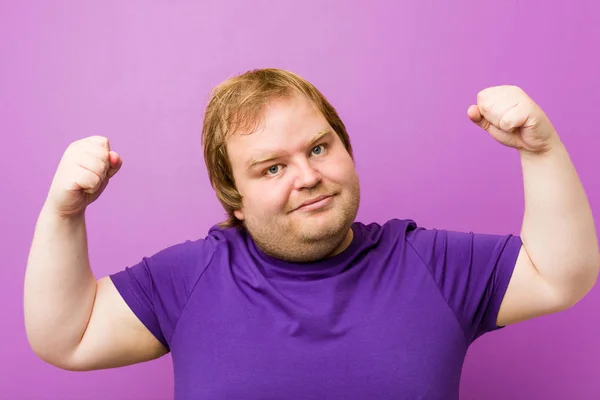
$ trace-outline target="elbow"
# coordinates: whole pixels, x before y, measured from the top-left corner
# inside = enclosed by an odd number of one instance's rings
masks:
[[[30,346],[33,352],[39,359],[48,364],[63,370],[73,370],[69,364],[64,357],[60,357],[54,352],[48,351],[44,349],[40,349],[39,347]]]
[[[590,264],[590,275],[588,279],[588,285],[587,289],[584,294],[585,295],[595,286],[597,281],[600,269],[600,252],[597,252],[595,256],[592,260]]]
[[[72,349],[61,348],[55,345],[49,345],[45,342],[43,345],[30,341],[30,347],[35,355],[44,362],[62,370],[76,372],[93,371],[99,369],[98,366],[93,363],[89,362],[89,358],[82,351],[81,343]]]
[[[48,364],[63,370],[71,370],[70,366],[63,357],[59,357],[56,353],[37,346],[34,346],[30,344],[30,346],[33,352],[39,359]]]
[[[35,340],[29,336],[28,337],[29,345],[34,354],[42,361],[57,368],[68,371],[83,371],[84,369],[74,363],[73,362],[72,352],[60,348],[60,346],[53,345]]]
[[[88,371],[92,370],[92,368],[88,368],[84,365],[80,365],[76,363],[74,363],[70,357],[60,356],[46,352],[38,351],[34,350],[34,354],[43,361],[48,364],[60,369],[67,371],[77,372]]]
[[[582,273],[575,279],[573,284],[568,287],[562,294],[558,296],[558,309],[562,311],[571,308],[581,301],[594,287],[597,281],[600,268],[600,253],[587,263],[584,268],[581,268]]]
[[[587,273],[584,279],[585,282],[581,298],[588,294],[596,284],[598,277],[600,269],[600,252],[596,251],[596,252],[588,264],[588,268],[584,269]]]

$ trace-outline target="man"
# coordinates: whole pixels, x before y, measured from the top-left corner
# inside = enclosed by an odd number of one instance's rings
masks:
[[[211,182],[229,218],[202,238],[175,245],[97,282],[89,266],[84,215],[86,207],[97,199],[121,166],[121,159],[104,137],[90,137],[69,145],[60,163],[36,227],[25,280],[25,316],[29,342],[39,358],[67,370],[90,370],[117,367],[154,359],[170,351],[173,357],[176,399],[318,399],[457,398],[462,365],[469,345],[483,334],[503,326],[571,307],[594,286],[600,263],[595,228],[586,196],[559,136],[541,109],[518,87],[502,86],[482,90],[467,115],[499,142],[521,152],[526,204],[521,236],[473,234],[421,228],[414,221],[392,220],[382,225],[356,222],[360,190],[347,131],[335,110],[312,84],[290,72],[265,68],[230,79],[217,87],[206,111],[203,129],[204,154]]]

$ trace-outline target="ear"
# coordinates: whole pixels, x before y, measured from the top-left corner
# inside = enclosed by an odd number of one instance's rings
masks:
[[[242,221],[244,220],[244,216],[242,211],[240,210],[234,210],[234,216],[238,219]]]

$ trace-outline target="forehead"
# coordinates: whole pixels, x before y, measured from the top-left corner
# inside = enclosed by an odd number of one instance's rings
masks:
[[[321,132],[333,130],[315,104],[302,95],[295,95],[288,98],[276,100],[267,105],[255,129],[249,132],[237,132],[227,139],[227,147],[233,163],[235,159],[263,156],[265,152],[291,151],[304,145]]]

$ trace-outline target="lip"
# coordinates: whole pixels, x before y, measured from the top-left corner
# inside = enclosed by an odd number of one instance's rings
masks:
[[[295,211],[313,211],[324,207],[331,203],[333,196],[329,195],[329,196],[322,195],[306,201],[302,205],[298,207]]]

